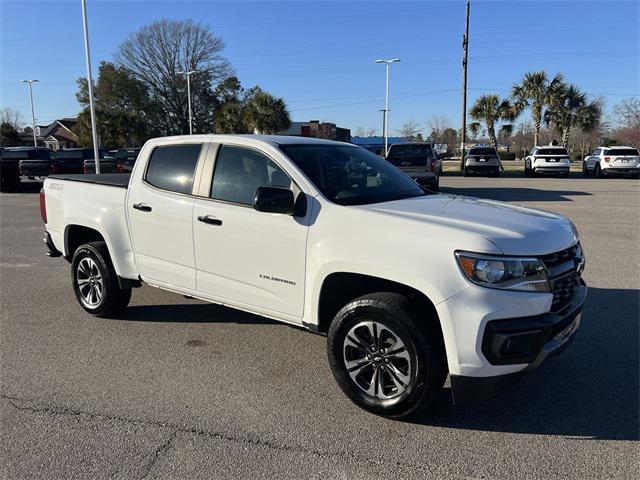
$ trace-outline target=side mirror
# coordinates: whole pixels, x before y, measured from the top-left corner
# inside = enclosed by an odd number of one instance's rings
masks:
[[[257,211],[270,213],[274,213],[290,215],[294,215],[296,209],[293,192],[289,188],[275,187],[259,187],[256,191],[253,202],[253,208]]]

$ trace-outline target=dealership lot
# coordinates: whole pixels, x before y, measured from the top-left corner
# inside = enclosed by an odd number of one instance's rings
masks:
[[[126,477],[131,478],[422,478],[432,476],[456,478],[630,478],[638,466],[638,354],[640,181],[628,179],[596,179],[573,175],[570,179],[507,177],[495,179],[446,176],[441,179],[442,191],[518,203],[568,215],[578,227],[587,259],[585,277],[590,289],[581,330],[571,348],[526,377],[515,389],[482,407],[452,407],[446,391],[432,412],[414,424],[385,420],[357,409],[340,393],[327,366],[324,338],[272,321],[146,287],[134,291],[131,307],[123,320],[91,319],[73,298],[67,262],[45,257],[36,190],[0,195],[0,293],[2,297],[0,328],[0,470],[4,478]]]

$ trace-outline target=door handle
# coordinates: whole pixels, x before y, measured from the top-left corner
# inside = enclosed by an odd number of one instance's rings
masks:
[[[199,216],[197,217],[198,221],[208,224],[217,226],[221,226],[223,222],[221,220],[209,215],[205,215],[207,216]]]
[[[139,210],[145,212],[150,212],[152,211],[152,207],[144,203],[137,203],[133,204],[133,206],[134,209]]]

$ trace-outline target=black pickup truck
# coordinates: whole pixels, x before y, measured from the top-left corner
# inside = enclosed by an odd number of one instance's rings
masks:
[[[80,174],[95,173],[95,159],[94,150],[90,148],[73,148],[58,151],[56,154],[56,173],[65,174]],[[100,159],[101,173],[111,173],[115,172],[115,159],[106,152],[100,149],[99,154]]]
[[[3,191],[9,191],[15,188],[21,182],[21,175],[29,178],[44,177],[52,172],[52,151],[43,147],[9,147],[3,149],[0,155],[0,189]]]

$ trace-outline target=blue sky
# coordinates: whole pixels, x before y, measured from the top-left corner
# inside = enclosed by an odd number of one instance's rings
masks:
[[[454,126],[459,126],[461,85],[461,36],[464,26],[464,0],[405,2],[363,1],[359,2],[311,1],[284,2],[152,1],[132,2],[87,0],[94,72],[101,60],[110,60],[119,43],[139,27],[158,18],[193,19],[208,24],[226,43],[225,55],[246,87],[256,84],[286,100],[293,120],[319,119],[350,128],[380,126],[384,97],[384,67],[373,63],[376,58],[399,57],[403,61],[392,68],[390,129],[391,133],[410,118],[423,124],[433,115],[446,115]],[[532,2],[472,0],[469,63],[469,101],[488,91],[506,95],[511,85],[529,70],[544,69],[553,74],[558,71],[592,95],[604,95],[609,108],[627,96],[639,96],[639,2],[577,1]],[[42,82],[34,87],[37,122],[44,124],[55,118],[74,115],[80,110],[75,100],[76,79],[85,73],[80,0],[39,2],[24,0],[17,2],[0,0],[0,107],[18,108],[30,122],[28,91],[18,80],[36,77]]]

